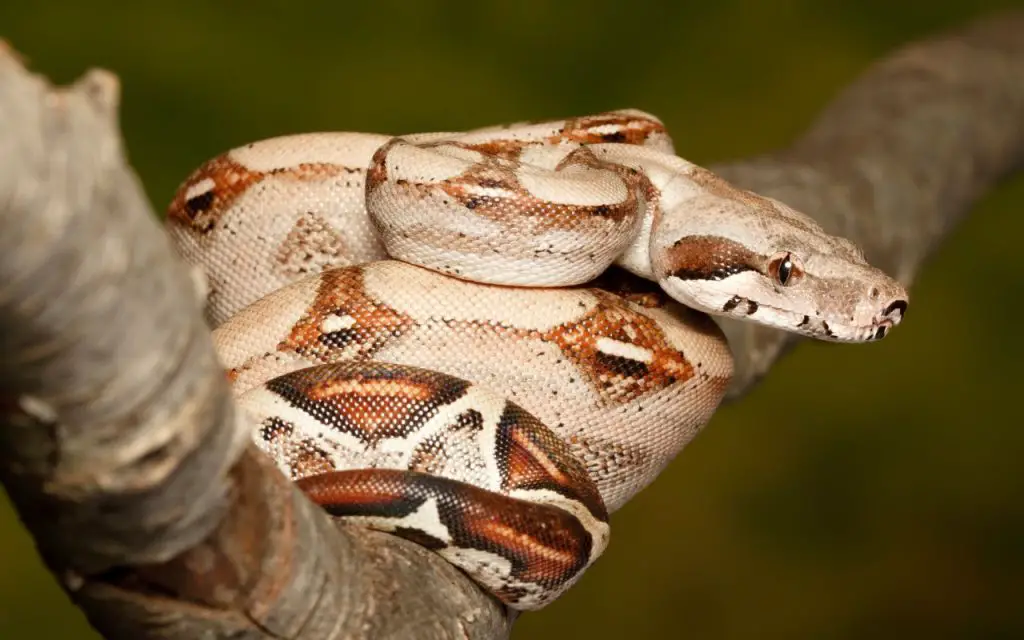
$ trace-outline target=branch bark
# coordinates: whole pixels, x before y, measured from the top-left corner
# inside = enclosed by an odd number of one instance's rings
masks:
[[[118,81],[108,73],[95,71],[65,90],[27,74],[10,51],[0,51],[0,341],[0,478],[50,569],[99,631],[109,638],[254,638],[507,637],[512,622],[503,609],[437,555],[392,536],[356,529],[338,529],[279,473],[249,441],[249,427],[237,418],[188,274],[178,263],[122,152],[117,124]]]
[[[392,536],[334,525],[286,481],[248,441],[248,427],[238,418],[216,361],[189,277],[176,261],[135,176],[125,162],[117,125],[118,81],[110,74],[94,70],[69,88],[56,88],[26,72],[11,50],[0,49],[0,369],[0,477],[50,569],[97,629],[109,638],[495,638],[508,636],[514,619],[438,556]],[[803,136],[785,150],[712,168],[739,185],[779,198],[816,216],[823,225],[862,244],[870,259],[908,283],[979,196],[1024,159],[1024,11],[991,16],[961,30],[909,46],[876,65],[838,96]],[[730,400],[747,393],[797,338],[744,323],[723,322],[738,363]]]
[[[783,149],[755,158],[709,167],[734,184],[778,199],[814,216],[829,232],[848,237],[863,248],[869,260],[909,286],[929,256],[971,210],[974,201],[1024,162],[1024,11],[1012,11],[988,16],[953,33],[941,34],[903,48],[875,65],[841,92],[797,141]],[[780,356],[802,340],[797,336],[727,319],[721,323],[736,356],[736,377],[726,399],[734,402],[753,388]]]

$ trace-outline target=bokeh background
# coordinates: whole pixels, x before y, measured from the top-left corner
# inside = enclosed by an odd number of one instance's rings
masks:
[[[742,403],[724,408],[656,483],[615,516],[611,549],[572,592],[544,611],[523,617],[515,638],[609,637],[722,639],[1024,638],[1024,421],[1022,415],[1024,174],[988,194],[915,282],[908,321],[882,343],[862,346],[801,345]],[[767,151],[794,138],[838,90],[873,62],[900,45],[1013,3],[978,0],[913,2],[789,0],[649,1],[645,0],[378,2],[358,3],[184,0],[154,3],[11,0],[0,5],[0,35],[25,54],[33,68],[65,83],[93,65],[112,69],[123,81],[123,124],[128,150],[156,208],[162,211],[178,182],[200,162],[230,147],[271,135],[314,130],[405,131],[459,129],[516,120],[577,115],[630,105],[656,113],[668,123],[681,155],[703,164]],[[41,566],[32,543],[0,497],[0,638],[97,638]]]

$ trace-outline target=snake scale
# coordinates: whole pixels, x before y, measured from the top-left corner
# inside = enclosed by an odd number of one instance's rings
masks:
[[[571,119],[516,123],[465,131],[394,136],[351,132],[289,134],[235,148],[204,163],[183,182],[168,209],[167,229],[180,255],[200,277],[215,344],[241,406],[256,423],[255,441],[308,496],[335,517],[405,537],[441,554],[509,607],[524,610],[544,607],[571,586],[608,545],[610,515],[650,482],[700,430],[720,404],[733,372],[732,355],[712,316],[734,317],[828,341],[863,342],[880,339],[903,318],[908,298],[903,286],[869,263],[853,243],[827,233],[809,217],[776,200],[736,188],[711,172],[679,157],[662,121],[642,111],[627,109]]]

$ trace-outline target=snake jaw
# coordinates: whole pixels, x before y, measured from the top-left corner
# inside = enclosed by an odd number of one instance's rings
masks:
[[[806,314],[799,318],[793,312],[775,308],[770,311],[776,316],[788,316],[790,325],[773,325],[779,328],[824,341],[844,343],[861,343],[877,341],[887,336],[894,327],[900,324],[909,304],[905,296],[886,305],[867,322],[849,322],[850,318],[831,315]],[[765,324],[769,324],[763,317],[759,320]]]

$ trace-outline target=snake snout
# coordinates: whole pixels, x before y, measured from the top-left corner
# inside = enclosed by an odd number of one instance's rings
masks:
[[[879,318],[875,323],[874,332],[871,339],[875,340],[879,340],[885,337],[889,330],[901,322],[908,307],[908,303],[906,299],[895,299],[884,307]]]
[[[883,317],[890,320],[895,324],[898,324],[902,319],[908,307],[908,302],[904,299],[896,299],[886,306],[882,313]]]

